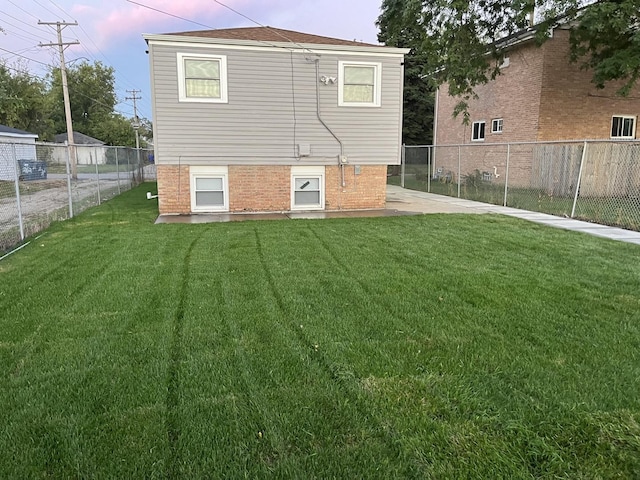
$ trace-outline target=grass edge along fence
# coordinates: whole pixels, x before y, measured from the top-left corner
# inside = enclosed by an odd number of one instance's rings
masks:
[[[37,142],[31,140],[23,143],[0,143],[0,252],[6,251],[47,227],[55,221],[71,218],[88,208],[97,205],[143,182],[156,179],[153,151],[148,149],[137,149],[128,147],[97,145],[73,145]],[[72,167],[72,158],[75,159],[75,173]]]
[[[403,146],[400,167],[390,167],[389,182],[406,188],[549,214],[640,231],[640,142],[636,141],[592,141],[553,142],[476,143],[472,144]]]

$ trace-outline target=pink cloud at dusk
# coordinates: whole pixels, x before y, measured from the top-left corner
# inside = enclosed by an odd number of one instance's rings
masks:
[[[139,39],[142,33],[160,33],[165,30],[174,31],[173,26],[178,22],[184,30],[196,30],[205,28],[195,24],[179,20],[171,15],[188,19],[216,28],[222,28],[226,25],[214,24],[217,17],[225,17],[232,12],[210,0],[184,0],[177,2],[173,0],[141,0],[137,2],[152,8],[148,8],[131,3],[122,1],[110,8],[98,4],[75,4],[71,12],[78,17],[78,21],[90,26],[96,42],[100,46],[129,41],[135,38]],[[223,2],[232,8],[240,10],[250,2],[246,0],[227,0]],[[160,13],[165,12],[172,15]]]

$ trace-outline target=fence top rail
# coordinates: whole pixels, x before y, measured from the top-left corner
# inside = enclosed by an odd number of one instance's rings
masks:
[[[42,146],[64,148],[69,146],[80,147],[84,147],[91,148],[98,147],[108,149],[115,149],[113,148],[122,149],[129,149],[136,150],[136,146],[117,146],[98,144],[74,144],[60,143],[41,141],[35,142],[36,146]],[[153,147],[140,147],[139,150],[153,150]]]
[[[424,145],[409,145],[403,144],[403,148],[421,148],[444,147],[470,147],[493,146],[523,145],[561,144],[584,144],[599,143],[622,144],[640,144],[640,139],[589,139],[585,140],[569,140],[547,141],[537,141],[515,142],[494,143],[480,142],[457,144],[446,144]]]

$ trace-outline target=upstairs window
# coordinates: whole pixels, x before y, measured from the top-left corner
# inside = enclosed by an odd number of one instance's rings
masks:
[[[473,122],[472,129],[472,141],[483,141],[485,138],[485,121],[476,121],[478,122]]]
[[[191,54],[177,53],[178,71],[179,100],[182,102],[194,102],[227,103],[226,57],[217,55]]]
[[[340,106],[360,106],[379,107],[381,104],[381,77],[382,65],[378,63],[350,62],[339,62],[339,95],[338,102]]]
[[[635,139],[635,129],[636,117],[632,116],[613,116],[612,119],[611,138],[624,139]]]
[[[491,133],[502,133],[503,129],[503,120],[504,119],[501,118],[497,119],[493,119],[492,122]]]

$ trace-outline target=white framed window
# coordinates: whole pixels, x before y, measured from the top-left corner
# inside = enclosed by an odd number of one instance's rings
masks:
[[[624,139],[635,139],[636,121],[636,116],[629,116],[619,115],[612,117],[611,134],[611,138]]]
[[[325,197],[325,166],[291,166],[291,210],[320,210],[324,209]]]
[[[485,128],[486,122],[484,121],[477,121],[472,123],[472,141],[484,141],[485,137]]]
[[[228,167],[224,166],[191,166],[190,172],[191,208],[192,212],[215,212],[228,211]]]
[[[382,63],[358,62],[351,62],[339,61],[339,73],[338,106],[381,107],[381,101]]]
[[[177,53],[178,88],[179,92],[179,102],[186,102],[228,103],[227,88],[227,67],[226,56],[220,55],[181,53]]]
[[[494,119],[492,120],[491,133],[502,133],[503,129],[503,119],[501,118],[497,118],[499,119]]]

